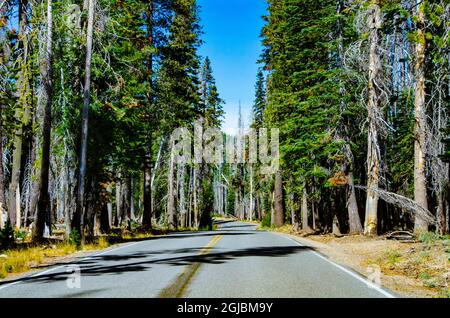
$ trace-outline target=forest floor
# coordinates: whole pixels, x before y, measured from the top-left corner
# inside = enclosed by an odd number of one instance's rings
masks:
[[[337,237],[333,235],[310,235],[306,237],[301,233],[295,233],[290,225],[275,231],[294,236],[296,240],[313,247],[319,252],[337,263],[347,266],[365,276],[371,275],[378,268],[381,272],[381,284],[385,287],[404,297],[433,298],[450,298],[450,237],[440,237],[432,233],[425,234],[415,242],[406,242],[387,240],[385,236],[370,238],[361,235]]]

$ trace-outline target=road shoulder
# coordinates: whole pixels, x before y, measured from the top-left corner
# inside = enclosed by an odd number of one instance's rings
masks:
[[[383,287],[402,297],[424,298],[437,297],[448,297],[448,273],[443,266],[439,268],[440,263],[436,252],[432,253],[433,247],[414,242],[409,244],[386,240],[382,238],[367,238],[363,236],[346,236],[339,238],[329,235],[316,235],[305,238],[294,234],[274,231],[272,232],[292,239],[303,245],[310,247],[334,263],[351,269],[364,277],[372,274],[375,267],[381,271],[381,283]],[[435,284],[426,285],[428,281],[439,282]],[[445,257],[444,262],[449,260]]]

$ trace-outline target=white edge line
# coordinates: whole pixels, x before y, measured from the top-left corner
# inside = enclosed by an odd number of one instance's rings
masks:
[[[144,241],[139,241],[115,248],[111,249],[92,255],[83,258],[79,260],[62,265],[40,272],[39,272],[22,277],[21,279],[28,278],[33,278],[41,276],[68,266],[72,266],[95,257],[103,255],[136,245],[143,242]],[[22,280],[11,283],[1,286],[0,285],[0,290],[6,289],[7,288],[19,284],[23,282]]]
[[[370,281],[363,278],[359,275],[348,269],[330,260],[319,253],[313,250],[311,252],[320,258],[326,261],[337,268],[341,270],[360,281],[369,286],[380,293],[389,298],[396,298],[394,295],[381,288]],[[282,235],[282,237],[294,242],[300,246],[307,247],[309,246],[304,245],[298,241],[293,238]]]

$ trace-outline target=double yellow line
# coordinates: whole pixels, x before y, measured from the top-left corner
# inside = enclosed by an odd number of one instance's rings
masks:
[[[223,235],[217,235],[200,251],[199,255],[206,255],[210,253],[213,249],[219,242],[223,237]]]
[[[197,272],[201,265],[201,262],[196,262],[187,266],[183,272],[177,277],[177,279],[167,287],[161,291],[158,297],[161,298],[179,298],[183,297],[188,285],[192,280],[194,276]],[[224,237],[221,235],[216,235],[206,246],[201,249],[198,255],[205,255],[209,254],[220,241]]]

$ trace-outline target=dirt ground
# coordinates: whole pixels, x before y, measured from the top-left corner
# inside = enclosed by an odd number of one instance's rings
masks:
[[[351,268],[366,276],[370,275],[374,268],[379,268],[381,272],[381,284],[387,288],[405,297],[431,297],[450,298],[450,240],[446,239],[430,237],[414,243],[404,243],[397,241],[388,240],[384,237],[370,238],[362,236],[344,236],[339,238],[332,235],[314,235],[303,238],[301,234],[289,232],[290,235],[295,235],[297,239],[313,247],[319,252],[336,262]]]

